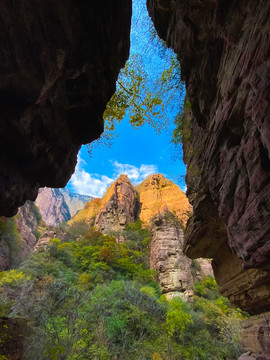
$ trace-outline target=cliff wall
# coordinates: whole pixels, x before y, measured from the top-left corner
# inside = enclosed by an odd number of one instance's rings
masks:
[[[66,223],[74,215],[80,210],[84,207],[85,203],[93,199],[93,197],[84,195],[76,194],[71,193],[68,189],[59,189],[43,188],[39,190],[38,195],[35,201],[35,205],[38,207],[43,219],[47,225],[54,226],[58,225],[65,221]]]
[[[94,224],[100,231],[105,233],[109,231],[119,231],[123,230],[126,224],[134,221],[138,218],[139,206],[139,202],[138,195],[135,189],[126,175],[120,175],[118,179],[110,186],[106,195],[102,199],[98,214],[95,218]]]
[[[187,95],[183,125],[184,158],[187,165],[187,194],[193,207],[193,214],[187,225],[185,253],[193,259],[201,256],[213,258],[214,273],[223,293],[234,303],[253,314],[260,314],[270,309],[270,208],[269,204],[270,192],[270,92],[269,81],[270,59],[269,55],[270,45],[270,3],[266,0],[255,2],[251,0],[229,1],[170,0],[165,2],[161,0],[147,0],[149,13],[159,34],[177,54],[181,65],[182,77],[186,84]],[[264,319],[266,329],[269,339],[269,326]],[[253,337],[261,336],[254,332]]]
[[[93,1],[39,0],[1,0],[0,27],[0,130],[1,134],[0,149],[0,215],[13,216],[26,199],[35,200],[39,187],[64,187],[74,170],[77,160],[77,154],[82,144],[88,143],[99,137],[103,129],[102,115],[107,103],[115,90],[115,84],[119,71],[129,56],[129,40],[131,17],[131,0],[121,0],[114,2],[107,0],[100,2]]]
[[[187,194],[193,206],[194,215],[188,223],[186,242],[186,254],[194,258],[199,256],[216,257],[221,245],[226,241],[232,253],[236,253],[245,268],[257,268],[269,274],[270,234],[270,209],[268,200],[270,193],[270,166],[269,155],[270,151],[269,98],[269,71],[270,67],[269,50],[270,44],[268,40],[270,33],[269,17],[270,13],[270,5],[268,1],[262,1],[258,4],[251,1],[226,2],[222,1],[205,2],[197,1],[168,1],[166,5],[157,0],[147,0],[149,12],[161,37],[177,52],[181,65],[182,76],[185,81],[190,109],[189,119],[184,125],[190,129],[190,137],[184,139],[185,160],[188,166],[187,182],[188,188]],[[270,302],[263,309],[270,309]],[[270,290],[269,282],[265,286]],[[256,288],[256,277],[253,282]]]
[[[175,217],[169,216],[173,214],[166,212],[163,214],[156,215],[151,221],[150,225],[152,236],[150,252],[150,268],[157,271],[158,277],[162,292],[169,299],[175,296],[179,296],[186,300],[193,294],[193,278],[191,272],[191,261],[183,252],[184,233],[179,223]]]
[[[33,202],[27,201],[23,206],[19,208],[18,214],[12,218],[0,217],[0,271],[7,270],[17,266],[30,255],[38,239],[38,227],[41,220],[41,216],[37,208]]]

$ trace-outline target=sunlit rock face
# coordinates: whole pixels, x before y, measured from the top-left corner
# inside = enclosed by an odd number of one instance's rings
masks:
[[[103,130],[103,122],[102,115],[106,105],[115,90],[115,84],[120,68],[124,66],[129,54],[129,40],[131,16],[131,0],[120,0],[115,2],[110,0],[99,1],[56,0],[44,1],[18,0],[14,1],[5,0],[1,2],[0,73],[0,130],[1,134],[0,149],[0,215],[13,216],[26,199],[35,200],[39,187],[64,187],[74,170],[80,146],[97,138]]]
[[[98,213],[95,219],[95,226],[101,231],[105,233],[112,231],[119,231],[123,230],[126,224],[133,222],[138,218],[139,203],[138,199],[138,195],[135,189],[126,175],[120,175],[118,179],[112,184],[108,190],[107,194],[103,197],[101,205]]]
[[[174,215],[185,223],[188,218],[191,207],[186,196],[177,185],[160,174],[154,174],[145,179],[137,188],[138,193],[139,191],[141,206],[140,219],[148,223],[153,216],[159,213],[163,213],[165,211],[171,211]]]
[[[150,226],[152,234],[150,258],[150,267],[157,271],[158,277],[162,292],[169,299],[179,296],[186,300],[193,294],[193,278],[191,272],[191,260],[187,258],[183,251],[183,246],[184,236],[183,231],[175,219],[170,218],[170,213],[168,212],[154,217],[151,221]]]
[[[173,213],[179,220],[185,223],[191,210],[191,207],[185,195],[177,185],[160,174],[152,174],[138,186],[134,186],[130,181],[126,175],[120,175],[118,179],[112,184],[102,199],[95,199],[85,204],[84,208],[69,221],[69,224],[82,221],[86,223],[95,224],[100,230],[107,229],[116,229],[120,230],[119,223],[122,230],[126,223],[134,221],[138,218],[147,224],[149,224],[150,219],[156,215],[169,211]]]
[[[59,189],[43,188],[40,189],[35,203],[38,207],[43,219],[47,225],[55,226],[58,225],[64,221],[67,221],[80,210],[84,207],[85,203],[93,199],[93,197],[84,195],[76,194],[71,193],[68,189]]]
[[[186,254],[191,257],[213,257],[215,262],[215,271],[221,288],[225,285],[218,266],[222,266],[220,253],[224,243],[228,243],[227,267],[231,266],[231,285],[237,291],[237,284],[233,285],[237,278],[233,268],[235,253],[245,268],[257,268],[260,275],[251,276],[251,281],[255,289],[257,301],[250,294],[250,300],[246,297],[241,307],[257,313],[270,309],[270,301],[264,301],[267,293],[270,300],[269,264],[270,248],[270,208],[269,204],[270,190],[270,134],[269,77],[270,61],[269,57],[270,13],[270,1],[257,2],[245,0],[234,2],[214,1],[210,2],[192,1],[172,1],[147,0],[148,8],[159,35],[177,52],[181,64],[182,76],[186,83],[188,102],[186,107],[188,114],[183,126],[190,131],[186,137],[184,128],[184,153],[187,166],[187,194],[193,206],[194,215],[188,224],[186,243]],[[241,292],[249,287],[248,276],[241,286]],[[239,299],[239,293],[231,294],[230,300]],[[263,286],[264,292],[258,291]]]

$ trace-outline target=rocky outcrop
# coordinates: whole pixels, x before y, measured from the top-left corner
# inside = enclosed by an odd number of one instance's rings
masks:
[[[269,78],[270,60],[269,55],[270,17],[270,2],[265,0],[258,2],[243,0],[235,2],[213,1],[208,2],[171,0],[164,2],[160,0],[147,0],[148,9],[160,36],[177,52],[181,65],[182,77],[186,83],[188,101],[185,107],[187,114],[184,124],[183,136],[185,161],[187,165],[187,194],[193,206],[194,214],[188,224],[186,240],[186,254],[191,257],[214,257],[215,271],[219,285],[225,294],[230,293],[230,300],[256,314],[270,309],[269,257],[270,253],[270,209],[268,200],[270,195],[270,125],[268,120],[270,115],[269,101],[270,97]],[[226,248],[226,261],[221,257]],[[251,293],[256,293],[256,302]],[[225,268],[231,270],[226,273]]]
[[[118,179],[112,184],[108,190],[107,194],[103,197],[99,211],[95,219],[95,226],[102,232],[106,233],[112,231],[117,232],[123,230],[126,224],[135,221],[138,216],[139,208],[139,200],[138,195],[135,189],[126,175],[120,175]]]
[[[59,228],[55,228],[49,227],[46,230],[39,239],[34,248],[34,251],[45,251],[49,245],[52,239],[57,239],[63,241],[67,241],[66,234],[66,233]]]
[[[129,38],[131,18],[131,0],[121,0],[114,2],[110,0],[98,1],[54,0],[44,1],[18,0],[14,1],[2,0],[0,18],[0,57],[1,61],[0,72],[0,130],[1,134],[0,149],[0,215],[13,216],[26,199],[35,200],[39,187],[64,187],[74,170],[77,160],[77,154],[81,145],[88,143],[99,137],[103,129],[102,115],[109,100],[115,90],[115,84],[120,68],[124,66],[129,54]]]
[[[71,225],[75,223],[81,222],[84,223],[89,224],[89,226],[93,226],[95,221],[95,219],[100,210],[102,203],[102,199],[100,198],[95,198],[94,200],[90,201],[87,202],[82,210],[81,210],[68,221],[68,224]]]
[[[175,296],[179,296],[186,300],[193,294],[193,278],[191,272],[191,260],[187,258],[183,251],[184,234],[182,229],[180,221],[169,212],[164,212],[166,213],[157,215],[151,220],[151,224],[150,226],[152,235],[150,255],[150,268],[156,270],[158,274],[158,277],[162,292],[169,299]]]
[[[7,270],[16,267],[31,254],[38,239],[38,227],[41,220],[41,216],[37,208],[33,202],[27,201],[19,210],[17,215],[12,218],[6,218],[4,217],[0,218],[0,271]]]
[[[270,339],[269,332],[270,314],[269,312],[262,315],[258,315],[251,317],[243,322],[242,329],[242,346],[250,350],[246,357],[242,356],[239,360],[248,360],[248,355],[250,358],[250,360],[270,360]]]
[[[173,213],[180,219],[185,223],[188,217],[191,210],[191,207],[186,196],[177,185],[160,174],[153,174],[145,180],[137,187],[140,197],[141,208],[140,215],[140,219],[145,222],[148,223],[152,217],[159,213],[164,213],[164,211],[169,211]]]
[[[17,225],[18,230],[23,240],[18,258],[21,261],[25,260],[31,254],[39,236],[38,227],[42,219],[41,215],[38,209],[33,202],[27,201],[23,206],[19,208],[18,215],[15,221]]]
[[[84,195],[76,194],[71,193],[68,189],[59,189],[43,188],[39,190],[38,196],[35,203],[38,207],[43,219],[47,225],[51,226],[55,226],[65,221],[66,223],[74,215],[83,208],[86,202],[93,199],[93,197]]]
[[[106,227],[107,229],[122,230],[125,224],[139,218],[148,225],[151,218],[158,214],[162,214],[166,211],[170,211],[181,221],[185,223],[191,210],[191,207],[185,195],[177,185],[160,174],[152,174],[138,186],[133,186],[126,175],[120,175],[118,179],[111,186],[102,199],[96,199],[87,203],[83,209],[69,221],[69,224],[82,221],[88,223],[93,222],[102,232]]]

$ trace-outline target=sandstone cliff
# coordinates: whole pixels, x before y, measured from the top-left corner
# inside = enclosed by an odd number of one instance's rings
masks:
[[[117,1],[105,0],[101,2],[94,1],[38,0],[1,0],[0,25],[0,57],[1,61],[0,72],[0,130],[1,134],[0,149],[0,168],[2,169],[0,179],[0,215],[13,216],[26,199],[35,200],[39,187],[64,187],[74,170],[81,144],[89,143],[98,137],[104,129],[102,115],[109,100],[115,90],[115,84],[120,68],[124,66],[129,54],[129,40],[131,17],[131,0],[121,0]]]
[[[185,223],[187,219],[191,210],[191,207],[186,196],[177,185],[160,174],[153,174],[141,183],[137,188],[137,190],[140,196],[141,209],[140,214],[140,219],[145,222],[148,223],[153,216],[159,213],[162,213],[167,210],[173,213],[180,219]]]
[[[135,221],[138,216],[139,205],[139,201],[137,193],[135,189],[126,175],[120,175],[118,179],[111,185],[107,192],[107,194],[103,197],[99,211],[95,219],[95,226],[101,231],[105,233],[109,231],[119,231],[123,230],[126,224]]]
[[[270,268],[269,264],[270,246],[270,209],[269,205],[270,187],[270,125],[269,121],[270,111],[269,101],[270,97],[269,78],[270,60],[269,55],[270,17],[270,3],[266,0],[255,2],[250,0],[232,1],[190,1],[170,0],[166,2],[158,0],[147,0],[148,9],[159,35],[177,52],[180,61],[182,76],[186,83],[187,95],[183,134],[185,163],[187,163],[187,194],[193,206],[193,215],[188,223],[185,250],[188,256],[195,258],[200,256],[213,258],[215,274],[222,291],[232,302],[252,313],[260,313],[270,309]]]
[[[76,194],[71,193],[68,189],[59,189],[43,188],[39,190],[37,199],[35,201],[36,206],[38,207],[43,219],[47,225],[55,226],[63,222],[63,221],[67,221],[81,209],[83,208],[86,202],[93,199],[93,197],[84,195]]]
[[[179,296],[186,300],[193,294],[193,278],[191,272],[191,260],[187,258],[183,251],[184,234],[179,221],[169,212],[164,212],[166,213],[157,215],[151,220],[151,224],[150,226],[152,235],[150,255],[150,265],[151,269],[155,269],[158,273],[158,277],[162,292],[169,299],[175,296]]]
[[[148,225],[151,218],[158,214],[162,214],[166,211],[170,211],[180,220],[185,223],[191,210],[191,207],[185,195],[177,185],[160,174],[152,174],[138,186],[133,186],[126,175],[120,175],[118,179],[112,184],[102,199],[96,199],[85,204],[84,208],[68,222],[70,224],[81,221],[88,223],[92,220],[95,225],[101,230],[105,229],[122,229],[125,224],[139,218]]]

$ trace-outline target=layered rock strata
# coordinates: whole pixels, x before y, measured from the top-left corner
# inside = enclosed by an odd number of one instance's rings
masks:
[[[171,0],[165,3],[159,0],[147,0],[148,9],[160,36],[177,52],[181,65],[182,76],[186,83],[189,115],[184,127],[188,136],[184,136],[184,150],[187,167],[187,194],[192,203],[194,215],[189,222],[186,240],[186,254],[191,257],[214,257],[216,274],[218,272],[221,247],[228,243],[227,264],[234,265],[235,252],[245,269],[258,269],[252,278],[253,288],[257,295],[257,304],[263,299],[261,305],[256,305],[252,296],[248,305],[248,294],[242,307],[256,313],[270,309],[270,301],[265,299],[270,299],[269,265],[270,245],[270,209],[268,200],[270,195],[270,131],[269,80],[270,61],[269,54],[270,44],[268,40],[270,33],[270,2],[263,0],[258,3],[250,0],[243,0],[236,2],[215,1],[211,2]],[[241,291],[248,293],[248,281],[241,284]],[[237,279],[237,270],[231,269],[231,282]],[[230,299],[238,298],[238,294],[233,293]],[[219,284],[223,286],[223,278],[219,276]],[[264,291],[259,290],[263,285]]]
[[[93,1],[57,0],[43,1],[19,0],[13,1],[1,0],[0,27],[0,57],[1,61],[0,72],[0,130],[1,134],[0,145],[0,215],[13,216],[26,199],[35,200],[39,187],[64,187],[74,170],[77,160],[77,154],[81,145],[91,142],[99,136],[103,130],[103,122],[102,115],[109,100],[115,90],[115,85],[120,68],[124,66],[129,54],[129,40],[131,17],[131,0],[121,0],[114,2],[107,0],[100,2]]]
[[[270,311],[262,315],[257,315],[245,320],[242,326],[243,327],[242,332],[242,347],[250,349],[250,354],[248,354],[251,360],[259,359],[264,360],[270,360],[270,340],[269,331],[270,315]],[[244,356],[239,358],[242,360],[245,360]]]
[[[36,206],[38,207],[43,219],[47,225],[51,226],[55,226],[65,221],[66,223],[74,215],[80,210],[84,207],[85,203],[93,199],[93,197],[84,195],[76,194],[71,193],[68,189],[59,189],[43,188],[39,190],[37,199],[35,201]]]
[[[169,299],[176,296],[179,296],[186,300],[193,294],[193,278],[191,272],[191,260],[187,258],[183,251],[184,234],[179,222],[168,212],[164,214],[159,214],[152,219],[150,227],[152,235],[150,255],[150,267],[158,272],[158,277],[162,292]]]
[[[112,184],[108,190],[107,194],[103,197],[99,211],[95,219],[95,225],[100,231],[105,233],[112,232],[118,232],[124,229],[125,225],[128,223],[134,222],[138,217],[139,209],[139,201],[138,195],[135,189],[126,175],[120,175],[118,179]]]

